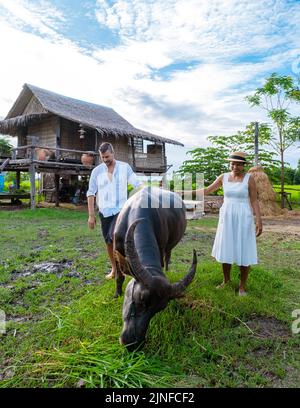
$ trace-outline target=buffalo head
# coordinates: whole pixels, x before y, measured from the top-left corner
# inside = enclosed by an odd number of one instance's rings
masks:
[[[196,272],[197,260],[196,252],[194,249],[192,265],[189,271],[185,277],[177,283],[171,284],[160,270],[154,275],[141,265],[135,246],[134,239],[134,231],[140,218],[131,224],[126,234],[125,241],[125,252],[131,268],[131,274],[134,278],[128,284],[126,288],[123,306],[123,329],[120,338],[120,343],[126,346],[129,350],[133,350],[139,347],[144,341],[150,320],[155,314],[165,308],[170,300],[181,296],[186,287],[190,284]]]

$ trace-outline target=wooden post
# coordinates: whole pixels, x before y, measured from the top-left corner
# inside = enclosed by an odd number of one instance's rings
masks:
[[[161,186],[163,189],[167,189],[167,176],[165,171],[162,175]]]
[[[55,189],[56,193],[55,202],[55,206],[58,207],[59,205],[59,174],[55,174]]]
[[[16,188],[19,189],[20,189],[20,171],[16,171]]]
[[[162,143],[162,162],[164,170],[162,171],[166,172],[167,170],[166,154],[165,147],[165,143]]]
[[[99,147],[98,144],[99,143],[98,140],[98,133],[96,129],[95,132],[95,152],[97,152]]]
[[[61,118],[58,116],[57,115],[56,122],[56,148],[59,149],[61,146]],[[56,150],[55,152],[55,156],[58,162],[59,158],[60,160],[61,154],[60,150]]]
[[[31,164],[29,168],[30,176],[30,200],[31,208],[32,210],[36,208],[36,198],[35,179],[35,165],[33,164]]]
[[[135,152],[134,143],[134,139],[135,138],[131,137],[131,141],[132,153],[132,164],[134,172],[136,170],[135,167],[136,163],[135,162]]]
[[[255,147],[254,151],[255,155],[255,166],[258,166],[259,162],[258,157],[258,137],[259,133],[258,122],[255,122]]]
[[[95,152],[98,152],[99,146],[98,136],[98,132],[99,131],[95,130]],[[99,155],[95,156],[95,166],[97,166],[98,165],[100,161],[99,159]]]

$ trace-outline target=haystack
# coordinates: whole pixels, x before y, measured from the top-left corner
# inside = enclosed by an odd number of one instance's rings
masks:
[[[249,169],[248,171],[255,180],[256,184],[261,215],[266,216],[277,216],[281,214],[280,209],[276,202],[276,194],[271,184],[267,175],[264,171],[262,166],[258,165]]]

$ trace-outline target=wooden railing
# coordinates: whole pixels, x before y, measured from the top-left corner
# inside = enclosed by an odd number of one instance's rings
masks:
[[[81,164],[81,155],[87,153],[94,156],[96,166],[99,162],[99,152],[91,151],[77,150],[61,148],[56,148],[34,144],[21,146],[12,149],[12,160],[27,160],[34,161],[38,160],[37,153],[38,155],[38,150],[44,150],[47,157],[45,161],[60,162],[72,163],[77,164]],[[167,159],[165,156],[158,154],[136,153],[133,158],[130,154],[128,157],[128,161],[135,171],[156,171],[163,172],[167,170]]]
[[[87,153],[96,157],[99,156],[99,153],[94,151],[88,151],[78,150],[59,148],[55,148],[46,146],[36,145],[27,145],[23,146],[20,146],[12,149],[12,159],[17,161],[20,152],[25,152],[20,157],[29,159],[36,160],[38,150],[40,149],[45,151],[47,156],[47,160],[56,161],[60,161],[66,159],[74,159],[80,162],[80,158],[82,154],[86,154]]]

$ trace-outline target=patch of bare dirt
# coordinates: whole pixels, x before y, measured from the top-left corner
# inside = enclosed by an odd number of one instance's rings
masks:
[[[280,233],[293,234],[300,237],[300,212],[296,212],[298,213],[290,216],[283,215],[285,216],[271,217],[262,217],[263,227],[263,232]],[[213,227],[197,226],[193,226],[193,229],[204,232],[215,232],[216,229]],[[213,217],[210,213],[209,218]],[[292,213],[292,211],[289,212]]]
[[[35,264],[24,270],[20,271],[17,270],[13,271],[12,276],[12,280],[14,280],[20,277],[25,277],[33,275],[38,272],[41,273],[49,273],[56,274],[61,277],[61,272],[62,272],[66,269],[70,269],[72,265],[72,261],[68,260],[62,260],[64,261],[56,262],[43,262]]]
[[[283,322],[273,317],[269,317],[259,316],[261,317],[256,317],[244,323],[253,331],[255,335],[261,338],[268,339],[277,339],[279,338],[283,340],[289,339],[291,335],[290,330]],[[260,354],[265,351],[261,350]]]

